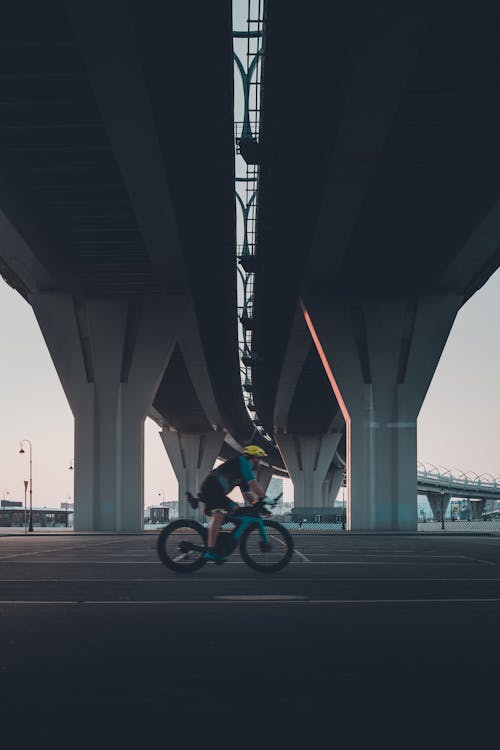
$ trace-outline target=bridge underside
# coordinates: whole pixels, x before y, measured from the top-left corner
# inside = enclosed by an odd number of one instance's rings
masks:
[[[339,2],[315,4],[314,12],[304,13],[301,3],[276,0],[267,7],[261,139],[261,170],[257,232],[253,346],[258,357],[253,368],[254,402],[266,430],[294,434],[298,440],[316,430],[336,430],[334,400],[347,425],[348,524],[355,529],[416,529],[416,419],[459,307],[483,284],[500,263],[500,107],[491,92],[498,85],[500,10],[485,2],[473,6],[457,4]],[[319,357],[312,356],[296,320],[303,309]],[[320,359],[329,382],[330,392],[318,373]]]

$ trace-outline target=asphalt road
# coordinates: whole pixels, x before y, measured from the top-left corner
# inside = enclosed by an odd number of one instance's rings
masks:
[[[469,731],[475,743],[489,738],[500,701],[500,536],[346,535],[296,533],[297,553],[287,569],[271,577],[251,571],[235,553],[223,567],[208,566],[189,577],[176,575],[160,565],[155,552],[156,535],[127,536],[77,535],[0,537],[0,707],[3,733],[12,730],[33,748],[33,741],[52,741],[71,730],[72,743],[107,747],[214,747],[306,747],[315,741],[349,739],[349,747],[366,746],[366,736],[388,740],[411,727],[411,738],[430,736],[465,737]]]

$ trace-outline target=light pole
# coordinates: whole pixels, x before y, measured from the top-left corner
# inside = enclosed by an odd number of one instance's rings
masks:
[[[20,448],[19,453],[24,454],[25,452],[23,447],[23,443],[27,443],[29,446],[29,491],[30,495],[29,508],[29,524],[28,531],[33,533],[33,526],[32,503],[32,445],[30,439],[24,439],[19,442]]]
[[[29,482],[28,480],[24,480],[24,524],[25,534],[27,534],[27,490]]]
[[[163,504],[165,502],[164,491],[163,489],[159,489],[158,492],[158,496],[161,496]]]

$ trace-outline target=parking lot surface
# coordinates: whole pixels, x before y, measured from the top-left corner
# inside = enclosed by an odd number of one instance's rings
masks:
[[[105,747],[162,741],[172,747],[220,746],[238,733],[237,746],[300,746],[325,733],[349,738],[354,747],[370,725],[376,734],[410,721],[415,731],[447,727],[448,739],[456,729],[462,738],[471,726],[456,711],[466,701],[468,716],[484,717],[499,704],[500,537],[392,535],[293,534],[297,551],[288,569],[269,577],[250,570],[235,553],[222,567],[209,565],[186,577],[163,568],[155,550],[156,535],[55,535],[5,536],[0,538],[1,707],[15,725],[23,722],[28,706],[32,720],[23,730],[40,739],[52,727],[78,728],[78,739],[101,737]],[[476,741],[492,727],[483,720],[474,723]],[[218,732],[208,732],[214,720]]]

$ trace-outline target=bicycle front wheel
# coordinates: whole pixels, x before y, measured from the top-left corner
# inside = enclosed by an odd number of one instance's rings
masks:
[[[260,526],[257,522],[246,529],[241,538],[240,547],[241,556],[246,564],[253,569],[260,572],[269,573],[277,572],[285,567],[291,559],[293,552],[293,539],[287,530],[280,524],[271,520],[263,520],[267,532],[268,542],[266,543],[262,537]]]
[[[202,525],[193,520],[179,519],[165,526],[160,533],[157,542],[157,549],[161,562],[175,572],[186,573],[194,572],[203,566],[206,562],[203,556],[206,547],[207,531]]]

